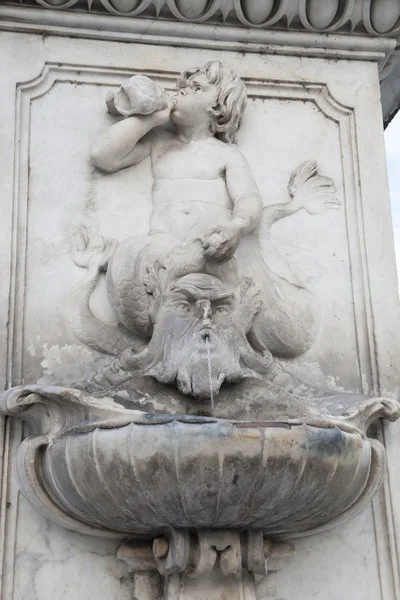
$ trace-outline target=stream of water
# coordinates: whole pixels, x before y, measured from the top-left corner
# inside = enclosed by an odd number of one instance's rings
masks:
[[[209,377],[210,395],[211,408],[211,412],[213,415],[214,407],[214,397],[212,383],[212,379],[211,360],[210,345],[208,337],[206,337],[206,343],[208,358],[208,373]]]

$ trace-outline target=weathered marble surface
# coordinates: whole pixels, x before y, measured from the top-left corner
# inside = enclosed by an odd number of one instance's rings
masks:
[[[116,558],[116,551],[120,542],[111,540],[97,540],[96,544],[88,537],[65,530],[38,516],[22,497],[19,506],[19,521],[21,525],[18,531],[17,544],[15,551],[14,597],[29,600],[73,600],[78,596],[108,600],[117,593],[118,600],[130,600],[132,581],[125,565]]]
[[[316,342],[309,352],[286,368],[323,386],[330,384],[347,390],[377,393],[377,370],[382,393],[396,394],[398,382],[392,367],[398,353],[395,288],[392,252],[387,243],[390,221],[388,204],[376,201],[386,193],[383,146],[380,125],[376,67],[368,63],[353,64],[343,61],[329,63],[319,60],[226,54],[225,60],[254,81],[254,93],[239,142],[253,169],[263,197],[278,201],[294,166],[315,155],[322,169],[334,178],[342,194],[343,210],[309,220],[299,214],[292,223],[278,225],[276,234],[280,247],[316,281],[323,305],[322,325]],[[4,245],[9,245],[13,163],[14,115],[16,110],[19,170],[15,198],[19,211],[17,220],[19,257],[25,253],[25,230],[27,234],[26,288],[24,261],[16,263],[14,363],[10,384],[40,379],[44,382],[83,380],[99,366],[97,355],[79,346],[64,324],[61,309],[66,293],[82,275],[70,261],[66,228],[86,222],[108,236],[128,237],[133,231],[145,234],[150,208],[148,164],[135,169],[135,202],[132,202],[132,178],[125,172],[100,179],[86,160],[93,137],[111,122],[102,109],[106,90],[137,68],[158,70],[162,54],[158,48],[130,45],[123,54],[118,45],[83,41],[72,43],[58,39],[4,34],[2,43],[11,55],[3,87],[9,100],[2,114],[4,156],[0,168],[4,177],[7,203],[4,215]],[[396,574],[387,569],[395,533],[391,533],[391,514],[385,514],[378,498],[373,519],[370,509],[343,529],[302,541],[290,570],[291,578],[281,571],[259,586],[259,596],[296,599],[325,598],[329,587],[335,600],[351,592],[356,600],[396,599]],[[67,563],[70,571],[61,570],[56,589],[50,590],[48,578],[38,579],[35,598],[69,598],[80,594],[104,599],[115,593],[128,598],[128,587],[117,579],[127,575],[112,555],[116,546],[59,531],[60,543],[52,548],[53,563]],[[38,516],[21,504],[17,514],[11,474],[8,499],[4,598],[11,598],[15,539],[18,558],[15,571],[14,599],[24,598],[36,566],[45,556],[46,528]],[[169,58],[175,71],[209,59],[212,51],[195,50],[187,55],[170,47]],[[79,567],[88,558],[87,547],[95,554],[102,547],[105,555],[95,558],[108,575],[101,587],[92,570]],[[46,61],[52,63],[41,80],[20,87],[14,107],[15,82],[36,79]],[[8,293],[2,290],[2,314],[8,314]],[[160,81],[170,86],[175,76],[159,74]],[[11,440],[11,451],[17,445],[19,432],[15,427]],[[344,570],[342,558],[351,555],[351,569]],[[30,547],[28,530],[35,532],[35,548]],[[6,283],[9,256],[2,255]],[[27,223],[24,210],[27,194],[30,200]],[[375,540],[374,529],[387,532]],[[393,315],[390,331],[386,324],[387,315]],[[371,287],[363,285],[368,271]],[[391,470],[393,489],[397,473]],[[16,539],[11,533],[16,518]],[[323,86],[327,81],[331,97]],[[21,348],[27,348],[21,362]],[[362,203],[358,185],[361,178]],[[74,366],[79,354],[79,368]]]

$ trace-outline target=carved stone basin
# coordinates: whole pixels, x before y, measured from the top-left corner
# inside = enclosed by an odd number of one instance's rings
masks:
[[[166,526],[175,528],[262,529],[266,534],[301,533],[336,519],[354,504],[368,483],[371,471],[371,443],[358,433],[344,432],[337,428],[324,429],[305,425],[266,424],[260,425],[233,424],[225,421],[190,423],[174,421],[166,424],[145,425],[132,423],[116,429],[97,428],[87,433],[66,433],[55,439],[42,455],[39,469],[48,493],[60,508],[84,523],[128,534],[162,532]]]
[[[397,418],[400,406],[395,401],[374,399],[361,403],[344,417],[318,417],[305,424],[301,421],[260,423],[241,422],[181,415],[150,415],[122,407],[107,399],[94,399],[75,389],[27,387],[13,389],[3,397],[2,412],[28,420],[38,433],[21,444],[17,457],[17,471],[22,492],[31,503],[49,518],[71,529],[102,535],[156,535],[167,529],[260,529],[265,535],[281,537],[301,535],[330,527],[365,506],[381,483],[386,467],[384,447],[377,441],[367,438],[364,432],[369,423],[378,417]]]

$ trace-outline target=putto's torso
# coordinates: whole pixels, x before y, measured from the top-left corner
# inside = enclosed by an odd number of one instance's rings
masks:
[[[182,177],[182,178],[156,180],[153,185],[153,210],[151,220],[151,231],[163,232],[173,235],[177,240],[185,241],[204,234],[206,230],[216,223],[228,221],[231,217],[231,204],[223,177],[208,179]]]
[[[153,148],[151,157],[152,161],[153,185],[152,195],[153,209],[151,220],[151,232],[166,232],[182,242],[203,235],[206,230],[217,223],[231,219],[232,204],[226,187],[225,172],[227,157],[224,144],[213,138],[185,143],[170,134],[158,142]]]

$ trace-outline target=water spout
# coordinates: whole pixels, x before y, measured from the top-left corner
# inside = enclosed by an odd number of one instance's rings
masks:
[[[209,338],[208,334],[205,339],[206,343],[208,359],[208,372],[209,378],[210,394],[211,410],[212,415],[214,411],[214,396],[212,382],[211,358]]]

